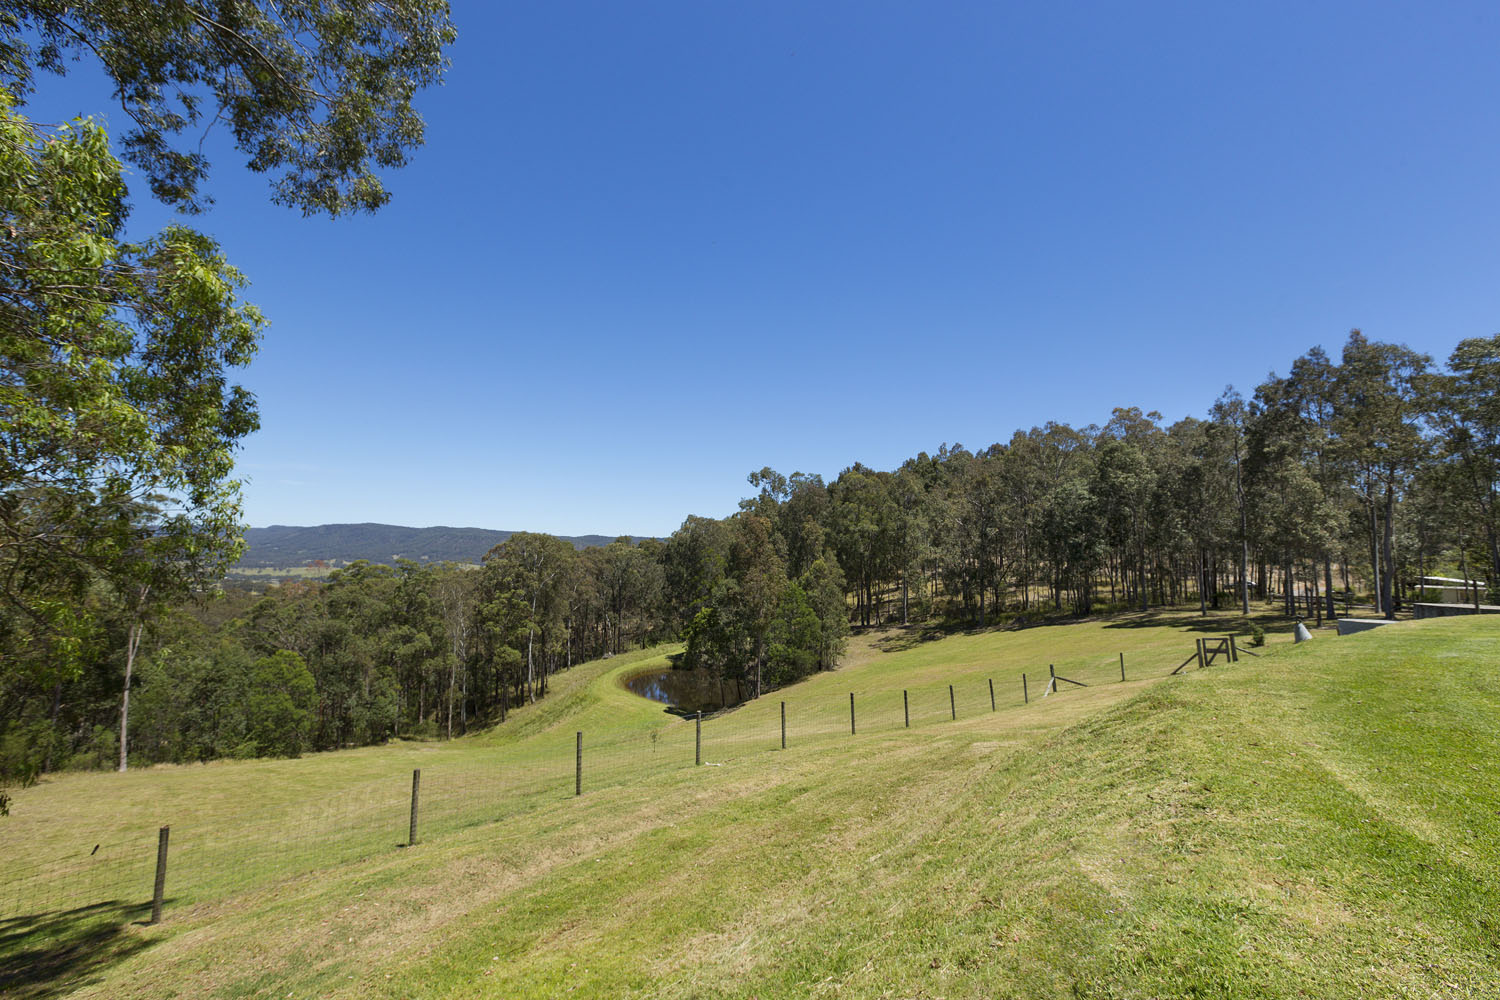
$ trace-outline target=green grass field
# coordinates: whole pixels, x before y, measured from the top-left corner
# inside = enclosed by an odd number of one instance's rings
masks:
[[[470,996],[855,997],[1500,996],[1500,621],[1449,618],[1293,647],[1278,635],[1262,657],[1166,677],[1202,634],[1222,634],[1240,622],[1157,614],[1023,630],[944,636],[896,630],[861,635],[841,669],[703,722],[703,767],[694,767],[694,725],[626,692],[621,678],[665,663],[665,649],[583,665],[554,679],[554,694],[493,730],[449,743],[407,743],[302,758],[64,776],[20,792],[3,828],[11,878],[0,889],[0,992],[19,997],[465,997]],[[173,828],[166,920],[144,927],[158,825]],[[418,844],[405,844],[412,768],[423,769]],[[1040,697],[1048,668],[1089,684]],[[575,732],[584,731],[584,795],[574,797]],[[786,701],[788,749],[779,750],[781,701]],[[854,692],[858,735],[849,735],[849,693]]]

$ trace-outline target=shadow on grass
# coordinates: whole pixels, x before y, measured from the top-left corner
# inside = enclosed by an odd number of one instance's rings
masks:
[[[983,627],[960,621],[919,622],[906,626],[887,624],[854,629],[856,633],[875,634],[872,645],[882,653],[900,652],[959,634],[979,634],[1101,621],[1106,629],[1144,629],[1170,627],[1193,633],[1213,636],[1236,635],[1248,636],[1257,625],[1268,633],[1291,632],[1297,618],[1286,616],[1280,608],[1254,610],[1247,616],[1231,610],[1210,610],[1206,617],[1200,614],[1195,606],[1176,606],[1146,611],[1112,611],[1081,616],[1065,611],[1034,612],[1008,615]],[[1306,623],[1312,629],[1315,625],[1310,618]]]
[[[1257,625],[1269,633],[1277,630],[1290,632],[1296,619],[1287,617],[1280,611],[1253,611],[1247,617],[1236,612],[1210,611],[1207,617],[1182,609],[1163,609],[1158,611],[1134,612],[1110,621],[1103,626],[1107,629],[1127,629],[1173,627],[1189,632],[1218,636],[1233,634],[1248,636]]]
[[[152,941],[131,930],[131,923],[143,923],[150,918],[150,903],[134,904],[110,901],[64,911],[52,911],[0,920],[0,994],[11,1000],[41,1000],[66,995],[95,981],[103,970],[149,947]]]
[[[884,653],[905,651],[926,643],[940,640],[949,636],[969,631],[979,632],[990,630],[971,629],[956,625],[942,624],[914,624],[907,626],[871,626],[866,631],[886,633],[873,641],[874,647]]]

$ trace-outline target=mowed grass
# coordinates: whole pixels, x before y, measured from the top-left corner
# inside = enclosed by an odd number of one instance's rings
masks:
[[[1191,649],[1191,627],[1217,634],[1223,624],[1161,616],[933,639],[895,630],[862,638],[844,668],[704,723],[704,767],[692,767],[692,723],[670,719],[619,686],[625,674],[665,662],[656,654],[583,666],[555,679],[555,694],[492,733],[443,745],[408,745],[282,761],[68,777],[22,793],[15,819],[35,817],[10,847],[57,848],[95,823],[118,822],[160,783],[170,804],[211,814],[217,827],[259,827],[243,794],[265,784],[264,808],[293,810],[350,782],[398,782],[384,845],[321,865],[246,853],[242,879],[177,899],[161,927],[119,926],[114,913],[6,928],[12,942],[54,971],[11,978],[16,995],[185,996],[1184,996],[1497,996],[1500,830],[1500,623],[1458,618],[1273,649],[1266,657],[1163,678]],[[492,798],[464,785],[494,816],[463,815],[401,850],[412,761],[434,775],[465,766],[489,777],[491,759],[542,775]],[[586,731],[585,795],[572,796],[573,732]],[[1036,699],[1048,666],[1091,685]],[[788,750],[779,752],[779,701],[788,702]],[[901,690],[912,692],[913,730],[903,727]],[[854,691],[859,734],[848,734],[848,692]],[[1021,704],[1020,671],[1031,674],[1033,703]],[[1125,651],[1129,683],[1119,684],[1117,652]],[[990,711],[987,680],[997,679],[997,711]]]

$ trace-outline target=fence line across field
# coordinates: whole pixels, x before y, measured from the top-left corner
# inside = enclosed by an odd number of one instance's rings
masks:
[[[12,858],[0,883],[0,916],[13,933],[29,921],[102,905],[149,911],[201,903],[253,887],[271,885],[331,867],[359,862],[473,826],[497,823],[562,800],[695,767],[725,764],[762,754],[851,738],[969,720],[1031,703],[1027,673],[1041,670],[1033,664],[902,688],[852,688],[845,701],[837,695],[756,698],[707,717],[664,710],[664,721],[648,730],[597,737],[588,731],[544,734],[520,746],[502,746],[492,755],[476,755],[461,763],[434,762],[409,771],[369,777],[311,800],[274,806],[255,821],[224,830],[210,819],[170,816],[170,835],[154,826],[57,857]],[[1058,695],[1058,681],[1083,687],[1127,679],[1124,652],[1108,658],[1076,658],[1063,664],[1067,676],[1048,664],[1046,696]],[[1201,638],[1187,663],[1213,663]],[[1234,641],[1226,637],[1221,655],[1233,660]]]

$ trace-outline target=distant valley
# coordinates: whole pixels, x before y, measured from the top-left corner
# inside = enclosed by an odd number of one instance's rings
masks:
[[[478,563],[489,549],[511,537],[513,531],[443,526],[420,528],[372,523],[307,526],[276,525],[246,529],[247,552],[228,574],[232,578],[270,579],[293,576],[315,577],[359,559],[391,565],[398,557],[424,563],[445,562]],[[608,545],[617,535],[560,536],[578,548]]]

